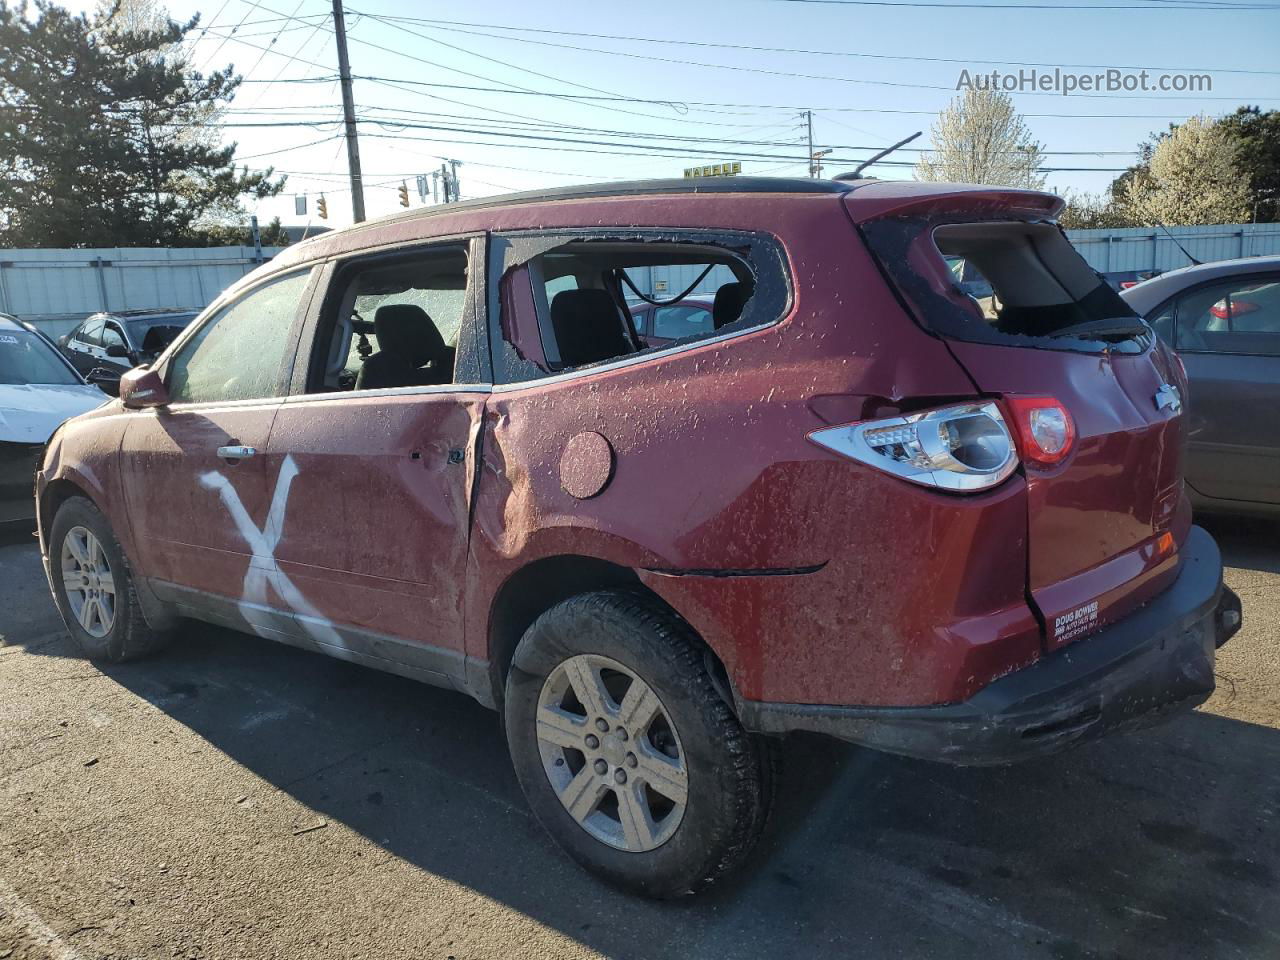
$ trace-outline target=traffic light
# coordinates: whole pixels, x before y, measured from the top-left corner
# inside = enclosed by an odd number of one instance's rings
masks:
[[[402,181],[402,182],[398,189],[400,201],[400,205],[406,208],[410,206],[409,193],[406,181]]]
[[[318,216],[322,219],[327,219],[327,203],[323,194],[321,194],[317,202],[317,208]]]

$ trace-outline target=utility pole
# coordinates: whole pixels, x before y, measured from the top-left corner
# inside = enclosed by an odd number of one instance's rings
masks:
[[[812,114],[812,110],[804,110],[801,115],[806,119],[807,130],[809,175],[812,178],[816,177],[814,157]]]
[[[452,170],[452,174],[451,179],[453,195],[453,201],[457,202],[460,198],[459,186],[457,174],[457,169],[462,163],[456,160],[448,160]]]
[[[353,220],[358,223],[366,219],[352,87],[352,82],[347,47],[343,5],[342,0],[333,0],[333,16],[336,38],[344,121],[352,199]]]
[[[811,154],[812,160],[812,176],[818,178],[822,178],[823,158],[833,152],[831,148],[822,150],[815,151]]]

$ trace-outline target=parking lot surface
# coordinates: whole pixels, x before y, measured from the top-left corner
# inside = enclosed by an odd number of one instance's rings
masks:
[[[1062,756],[1006,769],[959,769],[879,755],[818,738],[788,739],[775,819],[748,870],[695,901],[658,905],[620,895],[581,872],[555,849],[526,809],[509,764],[497,717],[464,697],[223,630],[192,625],[166,656],[103,670],[78,657],[55,614],[29,534],[0,543],[0,960],[123,958],[451,958],[498,957],[775,958],[824,956],[966,958],[1280,957],[1280,526],[1221,520],[1211,525],[1231,566],[1227,580],[1244,600],[1245,628],[1219,656],[1219,690],[1206,706],[1159,729],[1090,745]]]

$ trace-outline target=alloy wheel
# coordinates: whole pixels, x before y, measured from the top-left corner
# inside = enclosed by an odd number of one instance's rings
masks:
[[[684,816],[688,793],[688,772],[685,754],[673,721],[653,689],[629,669],[608,657],[578,654],[560,663],[545,680],[538,703],[536,733],[544,770],[563,807],[585,831],[599,841],[629,853],[654,850],[671,838]]]
[[[116,606],[116,589],[110,565],[100,542],[90,530],[83,526],[74,526],[67,533],[61,546],[60,557],[61,576],[67,601],[73,616],[85,632],[99,640],[109,634],[115,622]]]

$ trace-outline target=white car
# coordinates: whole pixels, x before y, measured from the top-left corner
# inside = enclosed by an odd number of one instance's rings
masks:
[[[0,314],[0,526],[31,523],[35,518],[34,477],[44,446],[56,428],[65,420],[99,406],[108,399],[97,387],[88,384],[47,337],[33,327],[5,314]]]

